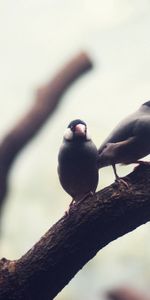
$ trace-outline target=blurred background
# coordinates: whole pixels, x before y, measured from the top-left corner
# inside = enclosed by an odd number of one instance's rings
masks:
[[[1,140],[34,103],[35,95],[37,88],[52,78],[59,68],[79,52],[83,50],[90,56],[94,64],[94,68],[83,76],[70,87],[64,95],[59,107],[36,136],[19,154],[11,170],[9,181],[9,190],[3,211],[1,230],[0,255],[12,259],[16,259],[23,255],[64,213],[67,209],[71,199],[62,189],[59,183],[57,173],[57,157],[64,130],[70,121],[75,118],[80,118],[86,121],[94,142],[99,147],[112,128],[124,117],[139,108],[141,104],[150,98],[150,1],[146,0],[75,0],[18,0],[0,0],[0,104],[1,108],[0,127],[0,136]],[[60,300],[78,300],[85,299],[89,300],[104,299],[103,292],[117,286],[124,284],[148,290],[150,283],[150,225],[146,224],[129,234],[111,243],[96,255],[96,257],[85,266],[55,299]],[[111,166],[100,170],[100,180],[98,190],[115,181]],[[125,175],[133,169],[133,165],[128,167],[118,167],[118,175]]]

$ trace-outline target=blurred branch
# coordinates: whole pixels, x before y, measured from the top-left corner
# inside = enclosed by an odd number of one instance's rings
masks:
[[[146,165],[142,165],[126,177],[129,187],[126,189],[123,183],[115,183],[97,193],[93,196],[87,198],[83,201],[75,203],[70,209],[69,214],[60,219],[41,239],[34,247],[18,260],[14,261],[9,261],[3,258],[0,262],[0,299],[5,300],[11,300],[15,299],[26,300],[44,300],[53,299],[68,283],[74,276],[88,261],[94,257],[96,253],[110,242],[131,231],[150,220],[150,166]]]
[[[120,287],[122,288],[115,289],[111,291],[109,291],[106,295],[107,299],[110,300],[150,300],[150,296],[149,298],[148,295],[145,294],[145,295],[138,291],[132,288],[126,287]]]
[[[20,121],[16,125],[4,138],[0,145],[0,209],[1,211],[2,204],[7,191],[8,174],[10,170],[12,164],[18,153],[38,132],[40,128],[44,125],[46,121],[52,114],[57,107],[60,102],[62,95],[77,78],[87,71],[92,68],[92,63],[86,53],[81,53],[76,56],[66,65],[59,71],[53,79],[44,86],[39,89],[36,96],[35,102],[32,107]]]

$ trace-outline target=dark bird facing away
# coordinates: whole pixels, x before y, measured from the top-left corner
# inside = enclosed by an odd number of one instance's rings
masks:
[[[63,188],[66,192],[72,196],[75,201],[82,200],[87,194],[94,193],[97,187],[98,181],[98,152],[96,147],[90,138],[87,129],[86,123],[78,119],[71,122],[68,126],[66,130],[64,135],[63,142],[60,148],[58,158],[58,173],[60,182]]]
[[[149,154],[150,154],[150,100],[141,105],[141,107],[134,113],[130,115],[117,125],[114,129],[102,144],[98,150],[99,156],[99,168],[102,168],[106,166],[112,165],[117,180],[119,177],[117,174],[115,165],[119,163],[125,164],[136,163],[143,163],[138,159],[140,159]]]

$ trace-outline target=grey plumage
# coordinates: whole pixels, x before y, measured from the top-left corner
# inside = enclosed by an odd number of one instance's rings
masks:
[[[143,104],[136,112],[130,115],[117,125],[116,127],[110,134],[102,144],[98,150],[99,154],[99,168],[111,165],[113,166],[115,172],[115,164],[119,163],[128,164],[136,162],[142,158],[150,153],[150,101]],[[117,178],[117,174],[116,175]]]
[[[58,173],[60,182],[64,190],[74,198],[74,200],[79,200],[83,198],[87,194],[91,192],[95,192],[98,182],[98,152],[96,147],[92,141],[88,136],[86,124],[80,120],[73,120],[69,125],[63,139],[63,142],[60,148],[58,158]]]

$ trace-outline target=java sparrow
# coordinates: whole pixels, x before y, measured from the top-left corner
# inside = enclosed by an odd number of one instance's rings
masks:
[[[137,161],[150,153],[150,100],[141,105],[141,107],[134,113],[130,115],[117,125],[114,129],[102,144],[98,150],[99,154],[99,168],[107,166],[112,165],[116,178],[117,180],[119,177],[117,174],[115,165],[119,163],[125,164],[136,163],[143,163],[139,161]]]
[[[59,151],[58,158],[58,173],[60,182],[63,188],[67,193],[71,195],[74,201],[78,201],[83,199],[86,196],[92,192],[94,193],[97,187],[98,181],[98,152],[96,147],[92,141],[87,130],[87,126],[86,123],[78,119],[71,122],[68,126],[64,134],[63,141]]]

